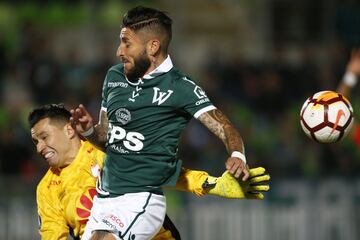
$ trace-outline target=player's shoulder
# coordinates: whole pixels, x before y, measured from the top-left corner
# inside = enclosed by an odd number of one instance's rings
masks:
[[[95,147],[92,143],[88,141],[84,141],[82,144],[82,149],[84,150],[80,152],[84,154],[86,154],[81,158],[83,158],[85,162],[89,162],[89,159],[95,159],[96,162],[101,163],[103,162],[103,160],[105,153],[99,149]]]
[[[125,78],[126,80],[124,73],[124,65],[121,63],[114,65],[108,69],[107,73],[106,74],[105,80],[104,87],[110,87],[108,86],[110,85],[105,83],[114,82],[122,82],[126,81]]]
[[[111,74],[115,74],[124,75],[124,65],[123,63],[119,63],[119,64],[114,65],[109,68],[107,73],[108,75]]]
[[[60,178],[58,176],[57,170],[58,171],[60,170],[56,169],[49,168],[48,170],[39,182],[37,186],[37,194],[41,194],[41,192],[46,191],[48,191],[51,185],[58,183],[59,180],[56,179]]]
[[[183,73],[183,72],[176,68],[174,68],[168,73],[170,74],[174,84],[180,86],[196,86],[196,82],[188,75]]]
[[[80,142],[82,143],[80,150],[81,151],[87,152],[89,154],[96,154],[97,151],[101,151],[95,147],[91,142],[86,140],[87,141],[84,141]]]

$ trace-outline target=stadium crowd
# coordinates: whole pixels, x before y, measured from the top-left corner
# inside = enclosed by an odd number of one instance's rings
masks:
[[[265,166],[275,180],[277,177],[296,176],[315,177],[337,175],[348,177],[355,176],[360,167],[360,151],[352,140],[353,136],[347,137],[342,143],[326,145],[316,143],[306,137],[302,132],[299,121],[299,111],[306,98],[318,91],[328,89],[334,90],[341,79],[349,56],[350,45],[339,32],[338,40],[332,42],[327,49],[328,60],[319,65],[311,49],[303,42],[301,60],[295,64],[284,61],[282,57],[286,50],[279,47],[275,48],[272,64],[260,62],[247,62],[237,56],[225,59],[210,54],[200,71],[200,76],[194,76],[204,87],[209,96],[237,125],[245,141],[250,166]],[[95,117],[100,101],[101,87],[107,68],[115,63],[115,47],[101,45],[91,46],[95,49],[109,48],[107,52],[92,60],[83,57],[76,47],[65,49],[67,54],[60,57],[54,53],[54,41],[59,49],[62,42],[53,40],[58,36],[46,28],[30,21],[21,23],[10,46],[6,35],[0,34],[0,175],[19,175],[25,179],[38,179],[48,167],[34,152],[26,119],[29,109],[40,104],[64,102],[69,108],[83,102]],[[210,137],[211,133],[193,121],[182,139],[180,152],[186,166],[196,169],[204,169],[215,175],[223,173],[223,162],[216,160],[225,158],[225,151],[216,138]],[[354,93],[351,101],[355,110],[355,117],[359,118],[357,111],[360,105],[359,94]]]

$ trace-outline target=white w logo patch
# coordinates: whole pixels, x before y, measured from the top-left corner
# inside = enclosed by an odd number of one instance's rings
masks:
[[[154,91],[154,95],[153,98],[152,103],[159,102],[156,104],[160,105],[166,101],[170,96],[173,92],[172,90],[167,90],[167,92],[160,92],[160,89],[156,87],[153,87]]]

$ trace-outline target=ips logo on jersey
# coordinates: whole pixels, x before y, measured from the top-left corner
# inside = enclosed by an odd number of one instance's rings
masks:
[[[199,99],[202,99],[207,97],[205,91],[204,91],[198,86],[197,85],[194,89],[194,92]]]
[[[141,133],[137,132],[129,132],[125,129],[119,126],[111,125],[113,124],[109,123],[108,139],[109,146],[114,150],[121,153],[128,153],[130,152],[126,150],[128,150],[137,152],[143,149],[144,145],[143,140],[144,142],[145,138]]]

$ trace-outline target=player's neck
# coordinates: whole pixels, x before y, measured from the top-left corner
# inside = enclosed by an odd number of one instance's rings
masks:
[[[66,166],[72,163],[75,159],[78,154],[79,151],[81,147],[81,140],[77,138],[74,138],[71,142],[71,146],[68,151],[66,155],[66,159],[64,165]]]
[[[146,75],[150,73],[156,69],[158,67],[165,61],[167,56],[162,55],[158,55],[160,56],[155,57],[152,59],[150,67],[148,69],[144,75]]]

